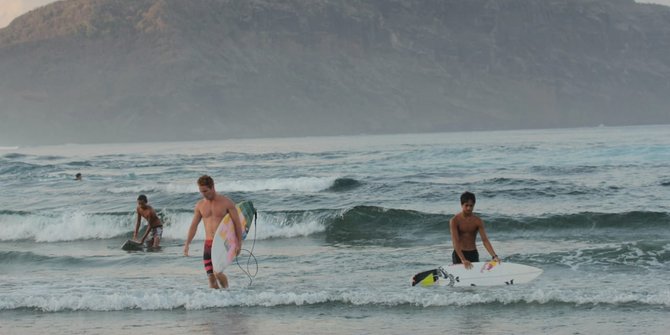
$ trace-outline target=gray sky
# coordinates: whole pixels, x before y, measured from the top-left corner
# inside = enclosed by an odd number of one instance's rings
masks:
[[[58,0],[1,0],[0,7],[0,28],[4,27],[10,23],[14,18],[35,8]],[[637,2],[656,3],[670,6],[670,0],[637,0]]]

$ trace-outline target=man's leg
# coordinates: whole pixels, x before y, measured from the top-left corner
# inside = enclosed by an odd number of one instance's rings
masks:
[[[220,283],[222,288],[227,289],[228,287],[228,281],[227,276],[223,273],[219,272],[215,272],[214,274],[219,283]]]
[[[214,289],[218,289],[220,288],[217,281],[217,277],[212,273],[213,274],[208,274],[209,287]]]
[[[163,228],[161,227],[156,227],[154,229],[152,237],[153,237],[153,248],[158,248],[160,244],[160,241],[162,237]]]
[[[204,245],[203,256],[203,261],[204,265],[208,278],[210,288],[220,289],[219,287],[216,276],[215,276],[211,259],[212,240],[206,240]]]

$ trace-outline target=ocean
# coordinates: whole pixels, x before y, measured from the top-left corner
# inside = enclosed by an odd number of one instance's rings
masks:
[[[670,322],[670,125],[483,132],[228,140],[221,141],[5,147],[0,146],[0,334],[8,334],[358,334],[665,334]],[[440,287],[410,287],[410,278],[416,273],[450,263],[452,249],[447,221],[460,210],[459,194],[467,190],[477,194],[476,212],[484,220],[489,237],[501,260],[543,268],[544,273],[530,284],[460,289]],[[182,251],[195,204],[200,198],[195,180],[204,173],[213,176],[217,190],[237,202],[251,199],[258,211],[258,219],[245,242],[238,263],[229,268],[230,289],[217,291],[208,288],[202,261],[202,224],[186,258]],[[160,252],[126,252],[119,247],[132,236],[137,195],[145,194],[166,225]],[[483,260],[489,259],[485,249],[478,243]],[[84,180],[73,180],[78,171]]]

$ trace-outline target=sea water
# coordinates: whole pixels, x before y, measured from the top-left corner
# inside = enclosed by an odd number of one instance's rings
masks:
[[[662,334],[670,325],[670,126],[647,126],[487,132],[233,140],[201,142],[0,147],[0,334],[117,334],[127,332],[147,334],[278,334],[287,333],[348,334],[529,334]],[[476,213],[483,218],[490,239],[501,260],[543,268],[542,276],[527,285],[462,289],[410,287],[410,277],[416,273],[450,263],[452,248],[447,222],[460,208],[459,195],[467,190],[477,194]],[[203,227],[199,228],[188,257],[183,255],[183,246],[199,195],[195,180],[204,173],[213,176],[217,190],[237,201],[252,200],[258,210],[258,222],[251,230],[238,263],[229,267],[230,290],[209,290],[202,262]],[[145,193],[165,224],[160,252],[125,252],[120,247],[133,233],[137,195]],[[479,244],[481,258],[488,259],[487,251]],[[73,180],[79,171],[84,180]]]

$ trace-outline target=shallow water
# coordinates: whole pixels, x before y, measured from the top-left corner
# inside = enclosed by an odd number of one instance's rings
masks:
[[[115,334],[125,331],[171,334],[190,332],[238,334],[301,333],[380,333],[391,334],[451,332],[466,334],[546,333],[551,334],[660,334],[669,326],[670,294],[666,279],[670,271],[670,126],[408,135],[239,140],[231,141],[0,148],[0,334],[63,333]],[[409,278],[415,273],[449,263],[451,250],[447,220],[460,209],[458,197],[466,189],[478,194],[476,210],[485,221],[492,244],[504,260],[543,268],[544,274],[527,285],[463,290],[409,287]],[[218,189],[236,201],[252,200],[259,212],[258,223],[243,247],[254,250],[255,262],[246,251],[229,271],[231,290],[216,292],[208,289],[202,265],[202,226],[187,258],[181,252],[198,194],[195,180],[204,173],[213,175]],[[135,198],[144,192],[165,223],[161,252],[123,252],[119,247],[133,234]],[[84,181],[73,181],[76,172],[83,172]],[[258,264],[257,276],[250,278],[242,270],[254,273]]]

